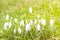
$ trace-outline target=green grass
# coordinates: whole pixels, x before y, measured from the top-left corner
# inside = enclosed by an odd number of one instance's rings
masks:
[[[59,7],[60,5],[59,4],[60,4],[59,2],[60,2],[60,0],[46,0],[45,2],[44,0],[0,0],[0,40],[56,40],[57,39],[57,40],[60,40],[60,7]],[[40,31],[36,30],[35,25],[34,24],[31,26],[32,27],[31,30],[27,32],[25,31],[25,26],[21,26],[19,24],[21,20],[25,20],[25,21],[27,20],[29,22],[29,20],[34,20],[35,19],[38,20],[38,18],[37,15],[39,15],[40,17],[39,19],[43,18],[46,19],[46,26],[44,26],[40,23],[39,22],[36,22],[39,23],[41,25],[41,28]],[[12,22],[12,27],[7,29],[7,30],[4,30],[3,27],[5,22],[10,22],[10,21]],[[50,22],[49,23],[50,19],[54,19],[55,21],[52,29],[50,29],[50,24],[49,24]],[[18,31],[17,31],[19,27],[22,29],[22,33],[20,34],[18,33]],[[8,14],[10,16],[8,21],[5,19],[5,16]],[[32,7],[32,14],[29,13],[29,7]],[[18,19],[18,23],[16,23],[14,22],[14,18],[17,18]],[[16,33],[14,34],[13,30],[14,31],[14,29],[16,29]],[[55,4],[53,4],[53,1],[56,1],[56,3]],[[51,8],[50,8],[50,5],[51,5]],[[26,22],[25,22],[25,25],[26,25]],[[12,19],[11,18],[12,17]],[[53,29],[54,29],[54,30]],[[53,30],[53,31],[52,30]]]

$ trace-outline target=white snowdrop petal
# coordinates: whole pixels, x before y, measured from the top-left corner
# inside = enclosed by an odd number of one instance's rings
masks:
[[[52,19],[50,19],[50,25],[53,26],[54,22],[54,20]]]
[[[46,24],[46,20],[45,19],[41,19],[41,23],[44,27]]]
[[[14,29],[14,35],[16,33],[16,29]]]
[[[37,27],[36,27],[39,32],[40,30],[40,26],[41,25],[37,24]]]
[[[18,33],[22,34],[21,33],[21,30],[22,29],[18,28]]]
[[[32,7],[29,7],[29,12],[32,13]]]
[[[4,25],[4,30],[7,30],[7,26],[5,27]]]
[[[20,22],[20,26],[24,26],[24,20],[23,20],[21,21]]]
[[[28,24],[26,24],[26,31],[29,31],[30,29],[30,25]]]
[[[9,18],[9,15],[6,15],[6,20],[10,19]]]
[[[4,25],[4,30],[7,30],[8,26],[9,23],[7,21]]]
[[[14,18],[14,22],[17,23],[18,22],[17,18]]]

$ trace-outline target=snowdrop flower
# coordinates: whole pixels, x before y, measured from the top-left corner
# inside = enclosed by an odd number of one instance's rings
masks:
[[[36,27],[39,32],[40,30],[40,25],[38,23]]]
[[[29,12],[32,13],[32,7],[29,7]]]
[[[44,27],[46,24],[46,20],[45,19],[41,19],[41,23]]]
[[[17,23],[18,22],[17,18],[14,18],[14,22]]]
[[[16,33],[16,29],[14,29],[14,35]]]
[[[9,26],[10,29],[12,25],[12,22],[9,22],[8,26]]]
[[[30,28],[30,24],[26,24],[26,31],[28,31],[32,28]]]
[[[7,30],[9,23],[7,21],[4,25],[4,30]]]
[[[9,15],[6,15],[6,20],[10,19],[9,18]]]
[[[24,20],[23,20],[21,21],[20,22],[20,26],[24,26]]]
[[[18,28],[18,33],[22,34],[21,33],[21,30],[22,29]]]
[[[52,19],[50,19],[50,25],[53,26],[54,22],[54,20]]]

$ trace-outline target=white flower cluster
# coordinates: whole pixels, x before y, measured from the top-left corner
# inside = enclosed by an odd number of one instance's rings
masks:
[[[22,31],[20,27],[18,29],[14,29],[14,34],[15,34],[17,30],[19,34],[21,34],[21,30]]]
[[[11,28],[12,24],[11,20],[10,22],[9,22],[4,23],[4,28],[3,26],[4,30],[7,30],[7,28]],[[7,21],[9,20],[9,15],[5,15],[7,16],[5,17]]]
[[[12,22],[6,22],[4,25],[4,30],[7,30],[7,28],[11,28],[12,24]]]
[[[31,30],[31,26],[34,25],[35,25],[37,30],[40,31],[40,23],[44,26],[46,26],[46,20],[42,18],[43,19],[36,20],[38,19],[31,20],[28,22],[27,20],[25,25],[25,20],[21,20],[20,22],[20,26],[25,26],[25,29],[27,32]],[[4,23],[4,28],[3,26],[4,30],[8,30],[6,29],[11,28],[12,24],[11,20],[10,22],[8,22]],[[53,26],[54,22],[54,20],[52,19],[50,19],[50,26]],[[14,22],[17,23],[18,23],[18,19],[16,18],[14,18]],[[17,32],[18,31],[21,35],[21,28],[18,28]],[[9,18],[9,15],[6,15],[6,20],[10,19]],[[16,29],[14,29],[14,33],[16,33]],[[30,10],[31,10],[31,9],[30,8]]]
[[[25,30],[26,28],[26,31],[29,31],[31,28],[30,24],[26,24],[25,28],[26,26]]]

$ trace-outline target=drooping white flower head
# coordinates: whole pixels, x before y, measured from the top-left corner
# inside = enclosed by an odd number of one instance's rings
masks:
[[[17,23],[18,22],[17,18],[14,18],[14,22]]]
[[[9,20],[9,15],[6,15],[6,20]]]
[[[46,20],[45,19],[41,19],[41,23],[44,27],[46,24]]]
[[[23,20],[21,21],[20,22],[20,26],[24,26],[24,20]]]
[[[38,23],[36,27],[39,32],[40,30],[40,25]]]
[[[9,23],[7,22],[5,23],[3,28],[5,29],[3,30],[7,30]]]
[[[9,26],[10,29],[12,25],[12,22],[9,22],[8,26]]]
[[[50,19],[50,25],[53,26],[54,22],[54,20],[52,19]]]
[[[18,28],[18,33],[22,34],[21,33],[21,28]]]
[[[26,24],[25,29],[27,31],[29,31],[31,29],[30,24]]]
[[[14,35],[16,33],[16,29],[14,29]]]
[[[29,12],[32,13],[32,7],[29,7]]]

